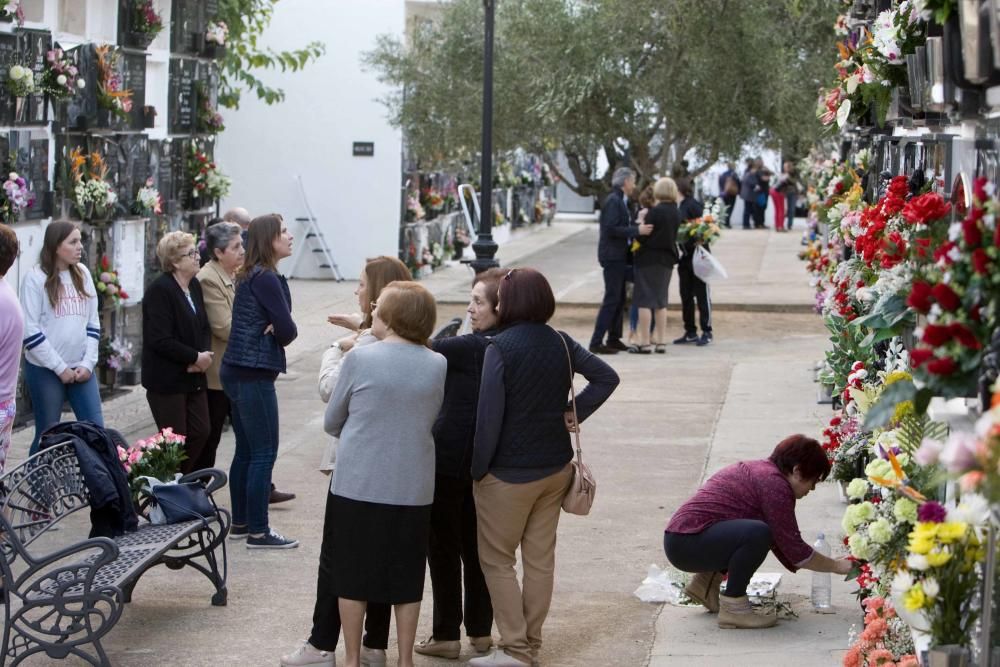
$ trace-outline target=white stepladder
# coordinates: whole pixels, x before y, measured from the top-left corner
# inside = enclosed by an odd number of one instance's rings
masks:
[[[474,187],[470,184],[460,184],[457,190],[459,200],[468,231],[469,239],[472,240],[476,238],[479,221],[481,218],[480,204]],[[473,207],[475,214],[475,220],[473,218],[466,201],[465,194],[468,190],[469,196],[473,203]]]
[[[297,183],[302,202],[306,215],[294,219],[303,224],[303,241],[295,245],[289,273],[289,277],[294,277],[303,253],[307,252],[312,255],[320,269],[329,270],[333,278],[338,282],[344,281],[343,277],[322,232],[319,228],[318,221],[309,205],[301,175],[296,175],[295,179]]]

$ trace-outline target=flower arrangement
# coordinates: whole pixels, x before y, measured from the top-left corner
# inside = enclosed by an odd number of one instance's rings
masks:
[[[71,192],[71,198],[78,212],[84,220],[98,219],[103,220],[113,209],[117,201],[117,195],[106,179],[108,168],[101,154],[95,151],[85,155],[80,147],[71,150],[69,158],[69,170],[73,185]]]
[[[211,21],[206,25],[205,41],[209,43],[213,43],[219,46],[225,46],[228,38],[228,28],[225,22],[219,21]]]
[[[101,342],[99,363],[104,365],[105,367],[116,371],[121,369],[133,361],[133,346],[131,342],[118,338],[109,339],[105,337]]]
[[[152,178],[149,178],[143,187],[138,190],[135,201],[134,207],[134,211],[142,216],[158,215],[162,213],[162,198],[158,190],[154,187]]]
[[[41,88],[51,97],[60,101],[68,99],[86,87],[86,81],[79,75],[79,71],[75,64],[68,58],[63,50],[59,48],[54,48],[46,52],[45,67],[41,81]]]
[[[692,242],[699,245],[709,245],[721,236],[721,230],[716,221],[718,218],[713,216],[711,212],[699,218],[682,223],[678,230],[678,238],[680,242]]]
[[[196,82],[197,108],[197,124],[199,132],[211,134],[216,134],[225,130],[224,120],[221,114],[214,109],[204,83],[200,81]]]
[[[97,97],[99,106],[111,112],[114,116],[124,120],[132,110],[132,92],[124,88],[123,80],[117,70],[119,54],[109,45],[94,47],[97,59],[98,79],[98,93]]]
[[[21,4],[21,0],[6,0],[0,8],[0,13],[4,16],[12,18],[17,22],[18,26],[22,26],[25,18],[23,8]]]
[[[864,601],[863,606],[865,611],[864,628],[843,659],[843,667],[861,667],[868,666],[891,667],[921,667],[918,659],[912,654],[913,646],[909,636],[909,628],[898,616],[890,600],[880,597],[871,597]]]
[[[419,197],[415,194],[411,193],[407,195],[406,204],[406,209],[405,218],[406,222],[412,222],[422,220],[426,217],[425,209],[421,203]]]
[[[128,299],[129,296],[122,287],[117,272],[113,270],[106,255],[103,255],[99,264],[100,272],[94,276],[95,287],[99,295],[104,297],[114,307],[120,306],[122,300]]]
[[[118,447],[118,456],[127,474],[134,504],[138,505],[141,490],[146,485],[142,477],[151,477],[164,481],[172,479],[180,470],[181,464],[187,457],[184,447],[186,439],[184,435],[175,434],[172,428],[167,427],[151,437],[138,440],[128,448]]]
[[[24,178],[12,171],[4,182],[2,188],[2,195],[0,195],[0,217],[5,223],[10,224],[17,221],[21,211],[31,207],[35,201],[35,195],[29,188]]]
[[[190,175],[192,192],[194,197],[201,197],[213,200],[221,198],[227,195],[232,181],[219,170],[217,164],[208,157],[206,153],[201,150],[196,143],[192,143],[188,163],[188,171]]]
[[[14,98],[23,98],[35,93],[35,79],[33,71],[29,68],[16,63],[9,68],[6,83],[7,89]]]
[[[433,188],[426,188],[421,190],[420,195],[420,203],[425,209],[437,214],[445,209],[445,197],[437,190]]]
[[[133,5],[132,20],[131,28],[133,32],[140,33],[147,35],[151,41],[163,30],[164,26],[161,15],[155,10],[153,0],[135,0]]]

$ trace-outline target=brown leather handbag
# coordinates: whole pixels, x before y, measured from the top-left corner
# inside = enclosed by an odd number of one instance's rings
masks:
[[[570,390],[571,402],[575,426],[574,433],[576,448],[576,459],[570,463],[573,468],[572,481],[562,503],[562,509],[568,513],[580,515],[588,515],[593,504],[596,491],[596,481],[590,469],[582,460],[582,451],[580,441],[580,427],[577,413],[573,383],[574,374],[570,352],[565,337],[560,333],[566,351],[569,370]]]

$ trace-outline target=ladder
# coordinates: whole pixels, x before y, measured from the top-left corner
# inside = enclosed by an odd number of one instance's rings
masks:
[[[291,267],[288,276],[294,278],[299,263],[304,253],[307,252],[312,255],[318,267],[323,270],[329,270],[333,278],[338,282],[342,282],[344,279],[323,234],[318,225],[318,220],[313,213],[308,201],[301,175],[296,175],[295,177],[306,216],[294,218],[298,222],[303,223],[304,238],[302,243],[296,244],[291,261]]]

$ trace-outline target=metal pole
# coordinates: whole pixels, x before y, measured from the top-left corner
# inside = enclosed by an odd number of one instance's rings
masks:
[[[492,169],[493,97],[493,52],[495,0],[483,0],[485,19],[485,30],[483,72],[483,95],[480,194],[480,216],[478,237],[472,246],[477,258],[470,263],[476,273],[500,265],[495,258],[498,247],[492,236],[493,211],[492,200]]]

